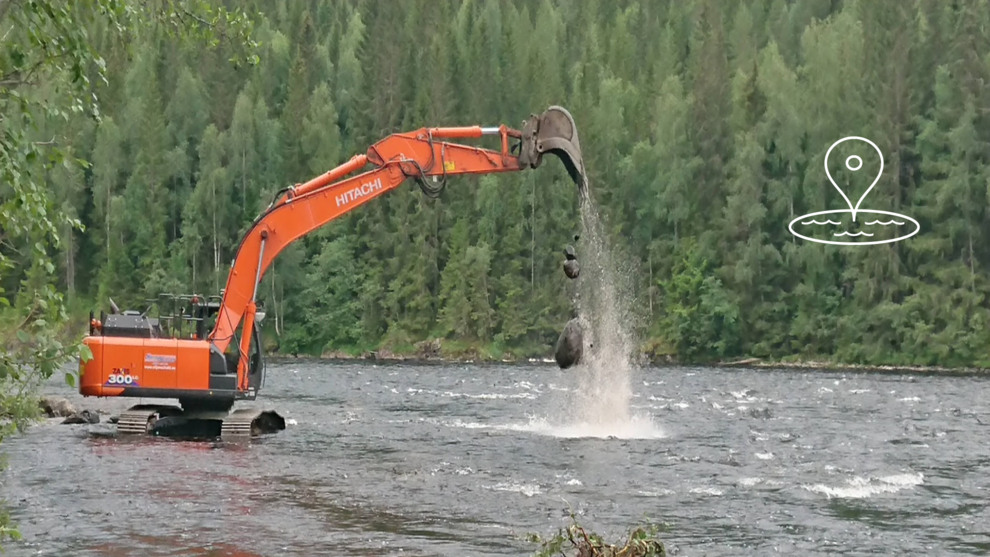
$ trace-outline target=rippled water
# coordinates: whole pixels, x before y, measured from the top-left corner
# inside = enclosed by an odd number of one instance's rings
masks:
[[[610,438],[581,437],[590,433],[547,411],[566,399],[573,378],[553,366],[419,366],[289,362],[272,365],[262,406],[276,407],[295,423],[282,433],[244,446],[159,440],[124,441],[90,436],[86,426],[40,425],[2,445],[10,465],[3,475],[2,492],[26,540],[8,545],[7,555],[528,555],[536,548],[523,539],[529,531],[548,535],[566,523],[569,511],[602,534],[617,535],[646,518],[667,523],[667,547],[674,555],[862,555],[867,554],[984,555],[990,552],[990,382],[984,378],[678,368],[638,370],[634,375],[632,408],[644,427]],[[86,402],[119,409],[123,400]]]

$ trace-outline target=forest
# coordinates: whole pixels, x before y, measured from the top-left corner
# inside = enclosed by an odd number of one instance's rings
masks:
[[[552,104],[566,107],[576,118],[589,180],[618,260],[634,286],[628,294],[643,352],[654,360],[713,361],[750,357],[864,364],[990,366],[990,211],[990,2],[812,0],[558,1],[254,1],[227,3],[250,17],[250,41],[181,41],[161,19],[122,40],[105,13],[74,4],[76,23],[96,52],[87,66],[73,69],[89,79],[97,104],[10,118],[12,95],[55,96],[68,78],[65,72],[4,92],[3,137],[24,137],[36,146],[22,164],[41,184],[33,201],[51,218],[53,230],[0,226],[0,313],[14,314],[43,290],[64,303],[77,330],[112,297],[119,306],[143,310],[159,293],[219,293],[241,236],[279,190],[332,169],[388,134],[428,126],[519,124]],[[413,182],[337,220],[285,250],[261,282],[266,345],[277,354],[412,353],[425,341],[441,338],[445,353],[490,358],[547,357],[572,308],[561,250],[580,230],[577,190],[560,164],[551,160],[535,171],[452,180],[437,200],[423,195]],[[905,241],[866,247],[828,246],[794,238],[786,225],[798,215],[846,206],[822,170],[825,153],[835,140],[852,135],[871,138],[884,154],[885,170],[870,196],[870,207],[914,216],[921,232]],[[4,220],[23,203],[8,171],[0,188]],[[25,54],[6,44],[0,62],[8,67]],[[20,32],[0,12],[0,35]],[[44,154],[55,143],[66,156],[56,164]]]

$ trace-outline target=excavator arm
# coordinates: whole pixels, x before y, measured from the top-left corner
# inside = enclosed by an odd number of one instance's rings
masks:
[[[399,186],[409,177],[420,181],[443,180],[456,175],[507,172],[539,167],[543,154],[550,153],[561,158],[570,175],[580,187],[582,202],[586,197],[585,174],[575,125],[572,116],[562,107],[550,107],[545,113],[528,117],[520,131],[505,126],[479,127],[424,128],[411,132],[393,134],[372,145],[367,152],[309,181],[283,190],[269,208],[257,218],[240,242],[224,291],[215,326],[208,338],[213,352],[225,353],[232,342],[238,342],[237,388],[242,391],[248,388],[248,355],[255,316],[258,285],[275,257],[292,242],[357,207]],[[496,135],[500,140],[500,151],[450,142],[445,140],[478,138]],[[424,192],[437,191],[424,184]],[[240,338],[235,337],[238,327],[242,324]]]

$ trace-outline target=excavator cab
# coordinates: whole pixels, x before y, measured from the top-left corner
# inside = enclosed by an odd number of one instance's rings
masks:
[[[262,344],[260,320],[256,319],[252,330],[250,346],[247,357],[248,396],[244,398],[252,398],[263,385],[265,366],[262,349]],[[223,384],[225,388],[231,391],[236,390],[237,371],[241,356],[239,343],[231,343],[223,355],[223,364],[218,366],[218,359],[211,363],[211,381],[218,385]]]

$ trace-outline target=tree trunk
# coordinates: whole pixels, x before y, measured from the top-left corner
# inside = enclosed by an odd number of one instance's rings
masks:
[[[215,183],[211,183],[212,207],[213,246],[214,256],[214,273],[215,291],[219,291],[219,287],[218,280],[220,263],[219,244],[217,228],[216,184]]]
[[[71,301],[74,296],[75,290],[75,279],[74,236],[72,228],[68,227],[68,232],[63,235],[67,238],[66,259],[66,276],[67,298]]]
[[[970,230],[969,235],[968,241],[969,257],[969,263],[971,274],[971,290],[975,295],[975,266],[973,245],[973,241],[972,230]]]
[[[105,227],[106,241],[106,248],[107,266],[109,267],[110,263],[111,249],[111,218],[110,214],[111,200],[111,189],[108,183],[106,195]]]
[[[649,312],[651,320],[653,319],[654,315],[654,272],[652,260],[652,250],[650,250],[648,254],[649,280],[647,291],[649,302]]]
[[[241,186],[241,195],[242,213],[247,210],[246,203],[246,151],[242,151],[241,171],[242,175]]]
[[[536,211],[536,197],[535,193],[536,189],[535,184],[533,181],[531,191],[531,286],[535,285],[535,248],[536,217],[535,219]]]

